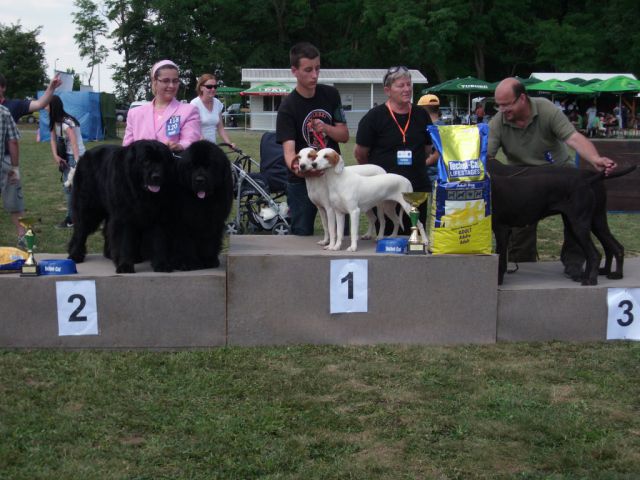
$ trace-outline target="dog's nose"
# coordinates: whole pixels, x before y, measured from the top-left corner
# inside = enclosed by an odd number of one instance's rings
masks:
[[[317,166],[317,161],[316,163],[315,161],[311,163],[312,168],[316,168]]]
[[[162,177],[159,173],[152,173],[151,176],[151,180],[157,183],[158,183],[161,181]]]
[[[196,176],[195,181],[196,184],[200,185],[205,183],[205,178],[202,176]]]

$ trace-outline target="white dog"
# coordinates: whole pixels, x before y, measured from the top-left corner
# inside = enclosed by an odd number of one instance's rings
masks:
[[[385,201],[394,201],[400,204],[403,210],[409,215],[411,207],[409,203],[405,201],[402,195],[403,192],[412,192],[413,188],[409,180],[399,175],[386,173],[386,174],[367,177],[358,175],[348,169],[344,169],[344,160],[334,149],[326,148],[317,152],[316,160],[312,162],[313,168],[325,171],[326,182],[329,192],[329,200],[331,208],[328,212],[334,212],[336,227],[336,243],[328,246],[330,250],[340,250],[342,241],[345,215],[350,214],[351,244],[346,250],[351,251],[357,251],[357,235],[360,212],[368,210]],[[425,242],[427,242],[427,236],[422,224],[419,220],[417,226]],[[331,217],[327,220],[331,223]]]
[[[335,218],[335,214],[327,213],[331,207],[329,201],[329,193],[325,177],[325,175],[314,177],[305,177],[306,185],[309,198],[319,210],[324,232],[323,239],[317,243],[328,249],[330,245],[335,244],[336,236],[336,227],[335,220],[329,223],[328,216]],[[401,219],[398,215],[395,202],[382,202],[379,206],[380,228],[377,238],[383,238],[385,222],[385,214],[391,219],[394,224],[393,236],[397,235]],[[312,148],[303,148],[297,155],[300,171],[305,172],[313,170],[313,164],[318,152]],[[372,176],[387,173],[384,169],[376,165],[367,164],[365,165],[356,165],[345,167],[350,171],[362,176]],[[371,209],[366,212],[369,224],[366,234],[361,237],[368,240],[376,236],[375,229],[376,216]]]

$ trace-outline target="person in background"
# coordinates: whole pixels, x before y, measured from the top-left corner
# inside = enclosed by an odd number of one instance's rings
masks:
[[[477,124],[481,124],[484,122],[485,112],[484,106],[482,102],[478,102],[476,106],[475,112],[474,112],[476,116],[476,122]]]
[[[389,173],[399,174],[410,180],[415,192],[431,192],[431,185],[427,173],[427,166],[435,163],[438,155],[432,152],[432,143],[427,128],[432,122],[424,108],[414,108],[412,104],[413,87],[410,70],[404,66],[389,67],[383,78],[384,91],[388,98],[385,103],[369,110],[360,120],[356,136],[355,157],[359,164],[371,163],[382,167]],[[426,203],[420,206],[420,221],[426,225]],[[410,230],[409,217],[404,216],[404,226],[400,234],[408,234]],[[389,230],[388,234],[393,227],[388,223]]]
[[[347,143],[349,134],[339,92],[332,86],[318,84],[320,69],[320,52],[313,44],[302,42],[293,46],[290,51],[290,59],[291,71],[296,79],[296,87],[282,102],[278,110],[276,125],[276,141],[282,144],[285,162],[290,172],[287,187],[287,197],[291,218],[291,230],[294,235],[313,235],[317,209],[308,197],[305,176],[317,176],[322,172],[300,172],[296,153],[307,147],[318,149],[329,147],[340,153],[339,143]]]
[[[435,95],[431,94],[426,94],[421,97],[418,102],[418,105],[424,108],[427,112],[433,125],[445,125],[445,122],[441,119],[440,104],[439,98]],[[437,162],[439,155],[434,146],[432,148],[432,155],[435,154],[435,161],[432,165],[427,165],[427,173],[430,183],[433,184],[437,178],[438,171]],[[427,158],[427,162],[429,162],[431,158]]]
[[[218,81],[214,75],[205,73],[198,80],[196,87],[197,97],[191,100],[191,104],[197,107],[200,118],[201,132],[202,138],[210,141],[216,143],[218,134],[224,142],[235,148],[235,144],[232,143],[224,127],[222,112],[224,107],[222,103],[215,97],[218,85]]]
[[[65,111],[62,100],[55,94],[46,109],[49,113],[50,143],[53,158],[59,169],[62,173],[62,182],[66,182],[71,168],[75,168],[80,157],[85,153],[85,149],[80,128],[80,123],[76,118]],[[66,202],[66,215],[62,222],[56,225],[57,228],[69,228],[73,227],[73,223],[71,191],[72,186],[63,186]],[[59,156],[57,149],[57,137],[61,136],[65,139],[66,149],[66,158]]]
[[[25,227],[18,221],[24,214],[24,201],[20,176],[14,174],[19,171],[19,156],[16,150],[14,159],[10,155],[12,146],[4,144],[4,154],[0,158],[0,190],[5,210],[9,212],[11,220],[15,227],[18,239],[17,245],[22,248],[26,247],[24,239]],[[58,73],[52,78],[42,97],[35,100],[17,99],[10,99],[5,97],[7,86],[7,80],[0,72],[0,104],[8,109],[15,123],[22,117],[46,107],[50,102],[55,90],[62,83]]]
[[[179,102],[176,98],[180,85],[179,70],[176,64],[170,60],[162,60],[153,65],[151,72],[151,87],[154,98],[151,102],[129,111],[123,142],[124,147],[137,140],[156,140],[165,144],[174,152],[181,152],[193,142],[201,139],[200,119],[198,110],[194,105]]]

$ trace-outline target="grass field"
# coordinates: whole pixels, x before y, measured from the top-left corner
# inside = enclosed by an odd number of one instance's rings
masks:
[[[269,348],[224,348],[190,352],[24,351],[0,350],[0,479],[404,479],[581,479],[632,480],[640,477],[640,344],[627,342],[577,344],[550,342],[447,347],[372,346],[368,347],[308,346]],[[29,213],[43,218],[38,231],[41,252],[64,252],[69,232],[52,228],[65,215],[61,185],[46,144],[36,144],[34,132],[24,131],[22,174]],[[611,215],[612,230],[632,255],[640,252],[637,218],[631,215]],[[558,258],[561,223],[547,220],[540,231],[541,251],[545,259]],[[232,131],[233,140],[258,159],[258,135]],[[14,244],[14,234],[4,214],[0,221],[0,245]],[[98,234],[89,248],[99,253],[102,243]],[[347,159],[352,158],[350,146],[345,149]]]

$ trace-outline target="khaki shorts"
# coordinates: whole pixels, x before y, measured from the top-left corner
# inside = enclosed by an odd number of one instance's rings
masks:
[[[5,155],[1,162],[2,166],[0,170],[0,190],[4,209],[10,213],[24,212],[24,203],[21,182],[21,180],[14,184],[11,184],[8,180],[8,175],[11,169],[10,155]]]

